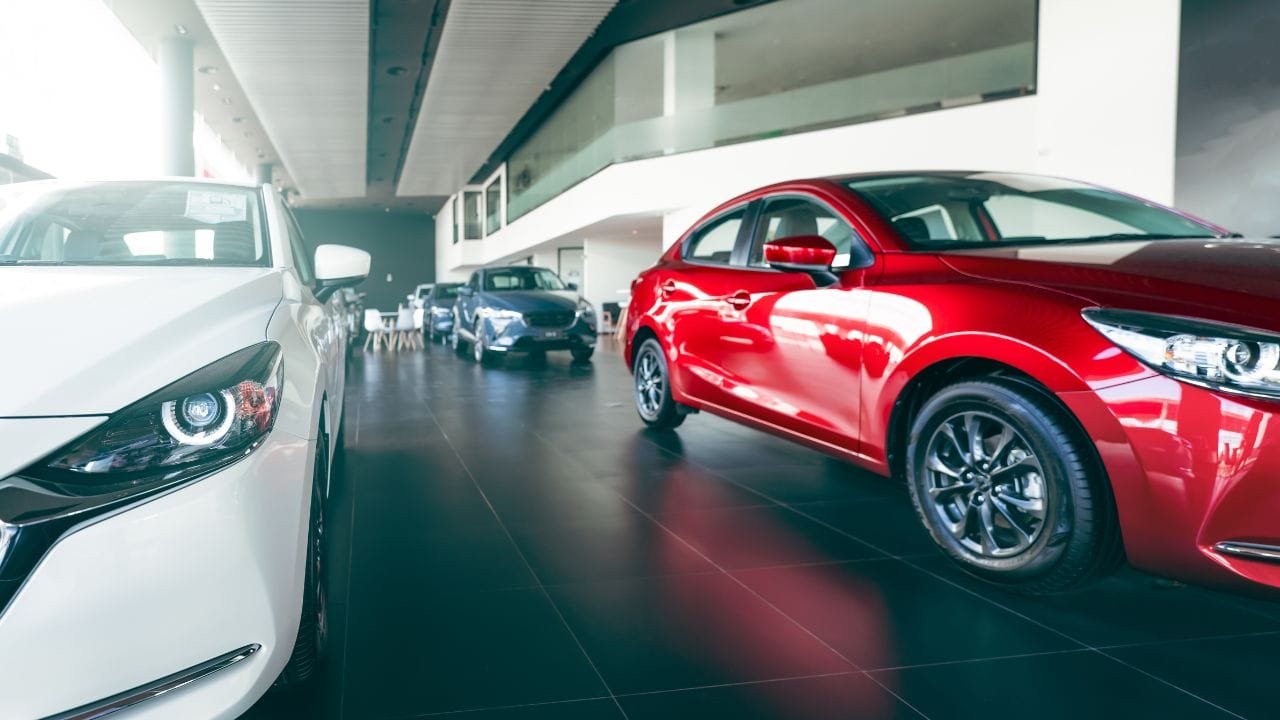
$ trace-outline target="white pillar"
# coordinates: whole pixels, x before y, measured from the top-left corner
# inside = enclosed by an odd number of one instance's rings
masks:
[[[1038,130],[1035,171],[1100,183],[1162,202],[1173,202],[1181,3],[1177,0],[1041,0],[1039,18],[1037,100]]]
[[[663,39],[663,116],[668,118],[667,133],[664,144],[664,154],[668,154],[706,147],[714,143],[715,130],[711,111],[715,104],[715,38],[712,30],[694,29],[671,31]]]

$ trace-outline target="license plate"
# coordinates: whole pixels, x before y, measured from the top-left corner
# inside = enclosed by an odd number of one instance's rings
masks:
[[[548,330],[544,331],[542,337],[545,339],[556,339],[561,337],[561,332],[557,330]]]

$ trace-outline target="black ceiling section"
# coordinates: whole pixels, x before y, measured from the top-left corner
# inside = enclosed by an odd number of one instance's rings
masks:
[[[776,0],[619,0],[617,5],[555,78],[550,85],[490,156],[489,161],[475,173],[471,181],[479,182],[490,175],[509,155],[535,131],[547,117],[606,55],[614,47],[638,39],[750,7],[766,4]]]
[[[397,198],[395,191],[400,170],[412,135],[432,61],[439,42],[450,0],[371,0],[367,172],[368,196],[356,204],[433,211],[439,204],[440,198]]]

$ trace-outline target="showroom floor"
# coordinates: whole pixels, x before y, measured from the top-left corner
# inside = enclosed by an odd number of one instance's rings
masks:
[[[1031,600],[975,584],[936,554],[914,518],[904,488],[781,440],[705,415],[692,416],[675,435],[648,434],[633,413],[626,369],[617,355],[602,352],[590,366],[573,366],[565,356],[484,369],[435,346],[424,353],[357,355],[351,369],[345,457],[339,463],[331,512],[330,660],[319,681],[305,693],[267,696],[245,718],[392,718],[457,714],[466,718],[930,718],[1277,717],[1274,681],[1280,673],[1280,606],[1168,583],[1128,571],[1079,595]]]

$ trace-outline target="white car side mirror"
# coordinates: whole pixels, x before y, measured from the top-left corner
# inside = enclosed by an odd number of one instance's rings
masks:
[[[316,248],[314,262],[316,281],[314,292],[317,298],[322,302],[328,299],[338,288],[356,286],[369,275],[371,264],[371,257],[369,253],[352,247],[333,244],[324,244]]]

